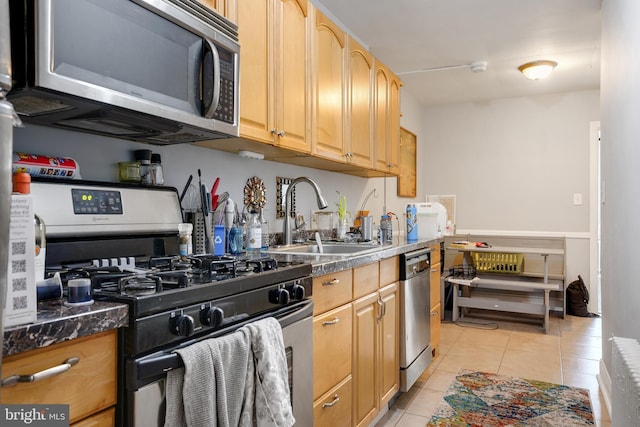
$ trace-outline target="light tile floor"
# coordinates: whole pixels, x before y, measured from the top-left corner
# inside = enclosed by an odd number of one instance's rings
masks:
[[[611,423],[596,378],[601,357],[601,319],[569,316],[565,318],[551,317],[549,334],[544,333],[538,322],[517,322],[498,317],[479,317],[477,312],[476,317],[465,319],[483,324],[492,323],[496,330],[446,323],[442,324],[441,341],[431,365],[407,393],[403,393],[375,427],[424,427],[446,390],[453,381],[456,374],[462,368],[539,380],[589,389],[595,418],[599,427],[610,427]]]

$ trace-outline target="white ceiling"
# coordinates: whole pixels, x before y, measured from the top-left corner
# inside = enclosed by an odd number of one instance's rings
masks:
[[[489,99],[593,89],[599,88],[600,72],[600,36],[601,0],[347,0],[313,0],[314,4],[341,24],[376,56],[396,73],[484,61],[488,64],[485,73],[472,73],[469,68],[452,69],[400,75],[404,84],[403,93],[409,92],[420,104],[427,105],[481,101]],[[555,60],[559,64],[548,79],[535,81],[527,80],[517,69],[520,64],[539,59]]]

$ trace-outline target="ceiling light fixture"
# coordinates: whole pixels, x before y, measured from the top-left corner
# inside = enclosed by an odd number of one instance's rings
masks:
[[[542,79],[548,77],[555,67],[558,65],[557,62],[549,60],[536,60],[522,65],[517,68],[526,77],[532,80],[537,80]]]
[[[475,73],[480,73],[486,71],[487,67],[487,61],[476,61],[469,64],[465,64],[444,66],[439,67],[427,68],[418,70],[408,71],[396,73],[398,75],[403,75],[421,73],[426,72],[448,70],[453,69],[466,68],[470,68],[471,71]]]

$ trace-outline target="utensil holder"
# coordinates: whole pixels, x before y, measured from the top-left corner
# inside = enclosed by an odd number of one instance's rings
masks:
[[[205,218],[202,211],[196,211],[188,214],[187,217],[193,225],[193,250],[194,254],[199,254],[212,253],[212,248],[207,248],[206,246],[207,236],[210,243],[211,241],[211,231],[212,229],[211,216],[205,217],[208,221],[206,229],[208,236],[205,235]]]

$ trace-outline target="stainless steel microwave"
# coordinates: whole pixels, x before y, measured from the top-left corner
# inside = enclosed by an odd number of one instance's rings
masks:
[[[239,50],[237,26],[194,0],[11,0],[10,4],[11,50],[13,65],[13,88],[7,96],[25,122],[161,145],[200,141],[238,136]]]

